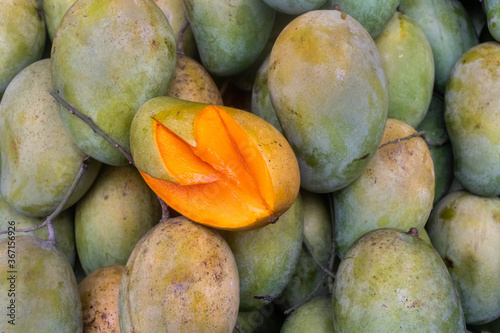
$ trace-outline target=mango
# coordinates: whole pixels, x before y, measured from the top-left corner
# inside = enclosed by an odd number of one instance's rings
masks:
[[[448,269],[459,293],[465,317],[467,323],[477,325],[490,322],[500,316],[500,259],[498,255],[500,248],[498,240],[500,236],[500,197],[482,197],[463,190],[448,194],[436,206],[426,226],[430,238],[435,248],[442,258]]]
[[[85,277],[78,285],[78,290],[82,305],[82,314],[83,328],[86,333],[101,332],[118,333],[120,332],[118,320],[118,302],[119,290],[125,266],[121,265],[113,265],[100,268]]]
[[[446,195],[449,191],[454,178],[453,151],[448,135],[444,118],[444,101],[442,97],[434,94],[426,114],[424,118],[416,128],[419,131],[425,131],[425,140],[428,146],[433,161],[435,178],[435,193],[433,203],[434,207],[440,199]]]
[[[62,18],[66,12],[77,0],[44,0],[42,1],[44,15],[48,36],[51,42],[53,40],[56,30]]]
[[[304,238],[310,245],[313,254],[311,254],[304,243],[302,246],[300,256],[295,270],[290,280],[278,299],[274,301],[277,304],[284,310],[288,310],[300,302],[313,292],[316,287],[323,277],[324,273],[316,262],[318,262],[325,267],[328,267],[332,254],[333,247],[332,226],[333,224],[328,196],[302,190],[301,193],[304,215]],[[319,288],[314,294],[315,296],[328,294],[328,281],[326,278]]]
[[[0,305],[2,309],[4,318],[0,321],[0,332],[83,332],[82,325],[82,310],[75,277],[72,269],[64,254],[59,250],[53,244],[31,235],[25,235],[13,232],[9,237],[0,242],[0,258],[1,268],[4,273],[4,278],[0,279],[0,288],[5,291],[0,294]]]
[[[0,6],[0,39],[0,97],[5,91],[11,80],[23,69],[29,65],[41,59],[45,44],[46,37],[45,22],[41,2],[37,0],[7,0],[2,2],[2,6]]]
[[[240,327],[240,332],[235,328],[232,333],[238,333],[242,332],[247,333],[272,333],[279,332],[283,324],[285,315],[279,311],[274,303],[270,303],[254,311],[241,311],[238,313],[237,322]]]
[[[233,254],[224,239],[213,230],[180,216],[172,219],[163,220],[143,237],[136,246],[127,263],[120,287],[118,309],[120,329],[121,333],[136,332],[231,332],[235,324],[238,312],[239,296],[239,283],[237,266]]]
[[[301,187],[308,191],[322,193],[333,192],[348,185],[358,177],[371,159],[382,138],[388,110],[388,95],[385,77],[379,53],[373,40],[361,24],[345,13],[334,10],[315,10],[301,15],[288,24],[279,35],[272,49],[269,62],[268,84],[271,100],[284,134],[295,152],[299,163],[301,178]]]
[[[176,58],[176,47],[172,29],[161,9],[151,0],[128,1],[124,0],[106,2],[92,0],[90,1],[77,1],[63,17],[57,29],[52,43],[51,64],[52,80],[56,91],[65,101],[88,117],[121,146],[129,152],[130,124],[135,113],[140,106],[149,99],[164,94],[168,89],[174,74]],[[77,145],[90,156],[104,163],[114,165],[125,165],[129,163],[119,150],[92,130],[88,125],[61,106],[60,115],[65,127]]]
[[[288,284],[297,266],[301,249],[304,224],[304,215],[302,201],[300,194],[290,209],[280,217],[276,224],[271,224],[256,230],[246,231],[219,231],[229,245],[237,263],[240,285],[240,302],[239,307],[241,311],[253,311],[271,302],[278,297]]]
[[[375,41],[380,54],[388,86],[389,102],[388,117],[400,120],[415,128],[422,121],[425,116],[432,98],[434,83],[434,63],[432,50],[425,34],[415,21],[400,12],[396,12],[392,17]]]
[[[420,230],[424,227],[432,210],[435,188],[435,179],[433,161],[426,143],[420,136],[385,145],[386,143],[410,136],[416,132],[412,127],[392,118],[388,119],[381,146],[359,178],[349,185],[333,194],[335,217],[335,239],[339,255],[342,259],[351,245],[360,237],[367,232],[378,228],[391,227],[403,229],[414,227]]]
[[[265,46],[272,28],[275,16],[275,11],[260,0],[237,0],[229,2],[222,0],[184,0],[183,3],[186,16],[190,23],[203,67],[210,73],[217,76],[231,76],[243,71],[255,61]]]
[[[317,296],[302,305],[287,317],[279,333],[322,333],[335,332],[334,328],[332,312],[332,301],[330,297],[322,296]]]
[[[327,0],[298,0],[294,1],[272,0],[263,0],[267,5],[279,12],[291,15],[299,15],[307,12],[312,10],[319,9]]]
[[[194,221],[219,229],[234,230],[246,230],[259,228],[275,221],[292,205],[299,192],[300,178],[297,160],[288,142],[273,126],[262,119],[248,112],[233,108],[186,101],[169,97],[159,97],[146,102],[138,111],[133,120],[131,128],[131,151],[135,164],[148,184],[170,207]]]
[[[49,59],[43,59],[27,67],[14,78],[7,89],[0,105],[0,154],[2,158],[1,181],[1,195],[7,204],[21,214],[34,217],[47,217],[55,210],[69,190],[87,155],[79,149],[65,129],[58,112],[59,105],[50,94],[52,90]],[[92,159],[64,209],[68,208],[81,198],[89,188],[97,176],[101,163]]]
[[[161,217],[161,208],[157,197],[144,181],[137,170],[132,166],[116,166],[104,165],[99,176],[87,194],[75,206],[75,236],[78,255],[86,275],[99,268],[112,265],[125,265],[136,244],[146,232],[158,223]]]
[[[400,0],[327,0],[325,5],[323,8],[328,9],[332,9],[334,5],[338,5],[342,11],[351,16],[356,20],[363,25],[373,39],[377,38],[391,19],[400,3]]]
[[[445,121],[451,143],[454,157],[454,171],[455,177],[461,185],[469,191],[478,195],[489,196],[500,195],[500,133],[498,126],[500,119],[500,102],[497,97],[500,92],[500,70],[496,64],[500,61],[500,44],[493,42],[487,42],[472,48],[465,53],[456,64],[451,75],[445,94]]]
[[[196,102],[217,105],[223,105],[222,97],[216,84],[210,75],[200,63],[189,57],[178,53],[174,76],[174,77],[167,94],[168,96],[179,99]]]
[[[356,241],[340,262],[333,287],[333,317],[335,332],[466,332],[464,316],[459,296],[447,268],[436,250],[420,239],[415,229],[409,233],[397,228],[381,228],[367,233]]]
[[[493,37],[496,41],[500,41],[500,5],[500,1],[496,0],[484,0],[484,10],[486,14],[487,27],[489,31]]]
[[[438,0],[430,2],[423,0],[400,0],[400,10],[406,15],[413,19],[421,28],[424,32],[432,49],[434,59],[435,71],[435,89],[439,94],[444,94],[445,88],[454,65],[465,52],[472,47],[479,43],[472,20],[462,4],[459,0]]]

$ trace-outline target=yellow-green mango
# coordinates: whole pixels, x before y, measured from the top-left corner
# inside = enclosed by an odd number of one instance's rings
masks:
[[[41,2],[37,0],[3,0],[0,7],[0,95],[4,92],[10,82],[22,69],[35,62],[41,59],[46,40],[46,35],[45,22]]]
[[[388,95],[385,77],[379,53],[373,40],[361,24],[345,13],[335,10],[314,10],[301,15],[288,24],[278,37],[272,49],[269,62],[268,85],[272,103],[285,136],[290,143],[298,159],[301,176],[301,187],[312,192],[332,192],[344,187],[358,177],[371,159],[382,137],[388,110]]]
[[[1,196],[15,210],[25,215],[37,217],[47,217],[55,210],[69,190],[87,155],[77,147],[65,129],[58,112],[59,105],[50,94],[52,89],[49,59],[42,59],[27,67],[15,77],[9,85],[0,104],[0,154],[2,159],[1,182]],[[68,208],[83,196],[97,176],[101,163],[92,159],[88,165],[76,188],[64,208]]]
[[[423,30],[427,38],[432,49],[434,59],[435,71],[435,89],[439,94],[444,94],[445,88],[454,65],[463,54],[472,47],[478,44],[478,40],[472,20],[462,4],[459,0],[434,0],[431,2],[424,0],[400,0],[400,10],[406,15],[413,19]]]
[[[110,1],[91,0],[78,1],[66,12],[57,28],[52,44],[51,63],[52,80],[57,93],[72,106],[91,119],[105,132],[126,150],[130,150],[129,138],[130,124],[137,109],[147,100],[165,93],[170,85],[175,70],[176,50],[175,41],[172,30],[164,13],[152,0],[122,0]],[[61,105],[60,115],[66,128],[77,145],[90,156],[104,163],[114,165],[125,165],[129,163],[118,149],[95,132],[84,122],[70,113]]]
[[[446,195],[436,206],[426,226],[430,238],[436,250],[440,254],[450,273],[459,293],[465,317],[467,323],[476,325],[490,322],[500,316],[500,241],[500,197],[482,197],[466,191],[458,191]]]
[[[62,18],[66,12],[77,0],[43,0],[42,5],[43,5],[43,9],[48,36],[51,42],[53,40],[56,30]]]
[[[420,230],[424,227],[432,210],[435,188],[435,177],[432,157],[425,141],[420,137],[416,137],[382,146],[386,143],[410,136],[416,132],[412,127],[398,120],[389,117],[381,146],[358,179],[348,186],[334,193],[335,229],[335,239],[339,255],[342,259],[351,245],[360,237],[367,232],[375,229],[387,227],[399,228],[405,230],[414,227]]]
[[[498,97],[500,93],[500,68],[498,64],[500,60],[500,45],[494,41],[477,45],[466,52],[455,65],[446,89],[444,114],[446,126],[452,146],[454,158],[454,174],[459,183],[469,191],[479,195],[488,196],[500,195],[500,101]]]
[[[190,23],[195,38],[202,64],[209,73],[218,76],[231,76],[243,71],[255,61],[265,46],[272,29],[276,12],[261,0],[234,0],[230,2],[223,0],[183,0],[186,16]]]
[[[87,275],[99,268],[111,265],[125,265],[136,244],[145,233],[158,223],[161,217],[161,208],[157,197],[144,181],[135,167],[131,166],[117,166],[103,165],[101,172],[93,185],[83,198],[79,200],[75,207],[75,234],[77,251],[82,267]]]
[[[484,8],[486,15],[487,27],[490,33],[496,41],[500,41],[500,1],[496,0],[483,0]]]
[[[466,333],[466,327],[459,295],[443,261],[435,249],[418,237],[418,233],[392,228],[381,228],[367,233],[355,242],[339,265],[333,287],[333,316],[335,332],[447,332]]]
[[[279,12],[292,15],[299,15],[312,10],[319,9],[327,0],[296,0],[292,1],[286,0],[263,0],[267,5]]]
[[[324,333],[335,332],[334,328],[332,310],[332,301],[330,297],[322,296],[317,296],[299,307],[287,317],[279,333]]]
[[[204,332],[216,333],[221,332],[231,332],[236,324],[239,300],[239,288],[238,271],[234,257],[224,239],[213,230],[189,220],[182,216],[164,220],[144,235],[134,249],[127,263],[120,287],[118,308],[120,329],[121,333],[136,332],[177,332],[181,333]]]
[[[435,182],[435,192],[433,204],[435,206],[440,199],[449,192],[454,178],[453,169],[453,152],[446,128],[444,117],[444,102],[443,98],[436,94],[434,94],[426,114],[424,118],[416,128],[419,131],[425,131],[425,140],[428,146],[434,164]]]
[[[334,5],[338,5],[342,11],[348,14],[361,23],[374,39],[380,34],[395,12],[401,0],[327,0],[325,4],[322,8],[328,9],[332,9]]]
[[[3,318],[0,322],[0,331],[5,333],[32,332],[83,332],[82,321],[82,310],[75,277],[71,266],[65,256],[55,245],[31,235],[16,234],[0,242],[0,265],[4,276],[0,280],[0,287],[3,291],[0,295],[0,303]]]
[[[237,263],[240,285],[240,302],[239,307],[241,311],[253,311],[271,302],[278,297],[288,284],[297,266],[301,250],[304,224],[304,216],[302,200],[300,193],[295,202],[284,214],[280,216],[277,222],[255,230],[247,231],[219,231],[229,245]]]
[[[389,102],[388,117],[400,120],[415,128],[424,118],[428,109],[432,96],[434,85],[434,63],[432,50],[425,34],[415,21],[400,12],[396,12],[375,41],[380,54],[388,86]]]

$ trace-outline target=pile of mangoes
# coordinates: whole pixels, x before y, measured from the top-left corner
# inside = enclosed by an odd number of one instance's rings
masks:
[[[500,332],[500,2],[489,0],[53,0],[3,0],[0,13],[0,332]]]

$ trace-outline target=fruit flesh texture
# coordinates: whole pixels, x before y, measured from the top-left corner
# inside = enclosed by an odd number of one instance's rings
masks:
[[[460,295],[465,317],[467,323],[476,325],[489,322],[500,316],[500,259],[498,255],[500,251],[500,244],[498,240],[500,236],[500,197],[481,197],[466,191],[458,191],[449,194],[440,201],[434,210],[426,226],[432,243],[445,262]]]
[[[126,266],[119,292],[119,325],[122,333],[131,332],[230,332],[234,327],[238,313],[239,295],[239,281],[236,263],[229,247],[222,237],[212,230],[182,216],[167,220],[163,220],[143,237],[134,249]]]
[[[168,21],[162,11],[152,0],[143,0],[129,1],[125,0],[104,2],[103,1],[77,1],[66,13],[58,26],[51,50],[51,69],[54,88],[65,101],[85,115],[89,117],[105,132],[127,151],[129,151],[130,124],[135,113],[140,106],[149,99],[165,94],[172,80],[175,68],[176,50],[173,33]],[[101,162],[113,165],[128,165],[128,161],[118,149],[92,130],[87,124],[68,112],[65,108],[60,106],[60,117],[75,143],[85,152]]]
[[[301,187],[309,191],[321,193],[332,192],[344,187],[357,178],[372,157],[382,137],[388,109],[388,99],[386,82],[378,50],[370,35],[360,24],[347,14],[334,10],[316,10],[300,15],[285,27],[274,44],[269,61],[268,85],[273,106],[285,136],[294,150],[299,162],[301,177]]]
[[[2,157],[1,186],[2,197],[10,206],[21,214],[37,217],[47,217],[56,209],[70,188],[86,156],[72,140],[65,129],[58,112],[58,104],[50,94],[52,90],[49,59],[43,59],[32,64],[19,73],[9,86],[0,105],[0,153]],[[97,176],[102,163],[92,159],[87,165],[87,169],[64,208],[68,208],[81,198],[89,188]]]
[[[500,68],[497,64],[500,60],[500,45],[495,42],[488,42],[476,46],[467,51],[456,64],[450,78],[445,95],[445,121],[453,151],[455,177],[465,189],[471,192],[485,196],[500,195],[500,101],[498,97],[500,90]]]
[[[399,331],[410,332],[466,332],[464,316],[457,291],[442,259],[433,247],[427,244],[417,236],[412,236],[400,229],[384,228],[369,232],[355,242],[341,262],[337,271],[333,289],[333,316],[335,332],[395,332]]]
[[[163,97],[149,102],[139,112],[132,125],[132,152],[136,165],[151,188],[174,209],[197,222],[223,229],[248,229],[257,228],[275,220],[293,204],[299,189],[298,165],[291,149],[285,139],[274,127],[258,117],[247,112],[226,107],[211,106]]]

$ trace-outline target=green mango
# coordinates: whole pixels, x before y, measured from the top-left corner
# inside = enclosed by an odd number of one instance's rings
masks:
[[[283,131],[280,124],[275,111],[272,104],[269,92],[268,81],[269,59],[269,55],[259,68],[256,74],[252,90],[251,103],[251,112],[256,115],[262,118],[271,124],[279,131],[283,134]]]
[[[435,249],[418,237],[418,233],[412,232],[407,233],[400,229],[390,228],[381,228],[367,233],[356,241],[340,262],[333,287],[333,316],[335,332],[447,332],[466,333],[464,315],[458,293],[443,261]]]
[[[265,46],[271,32],[275,16],[275,11],[260,0],[235,0],[230,2],[223,0],[184,0],[184,9],[191,26],[197,45],[202,64],[209,73],[218,76],[230,76],[242,72],[256,60]]]
[[[274,301],[278,306],[284,310],[288,310],[300,302],[313,292],[316,287],[323,277],[324,273],[322,269],[315,263],[318,262],[325,267],[328,267],[330,259],[332,255],[332,223],[330,207],[328,197],[324,194],[318,194],[301,190],[301,195],[304,214],[304,239],[308,241],[313,253],[312,257],[305,244],[303,244],[297,266],[292,277],[278,299]],[[328,294],[328,281],[325,279],[319,288],[314,294],[315,296]]]
[[[317,296],[306,303],[302,305],[287,317],[279,333],[324,333],[335,332],[334,328],[332,312],[332,302],[331,298],[324,296]]]
[[[400,10],[406,15],[413,19],[423,30],[430,44],[433,53],[435,69],[435,90],[441,94],[444,94],[445,88],[454,65],[463,54],[472,47],[478,44],[478,38],[472,20],[459,0],[435,0],[431,2],[424,0],[400,0]]]
[[[176,47],[172,29],[161,9],[151,0],[142,0],[130,1],[126,0],[108,1],[91,0],[87,1],[77,1],[63,17],[56,31],[52,44],[51,65],[52,79],[55,89],[61,97],[91,120],[126,150],[130,151],[129,137],[131,121],[139,107],[151,98],[163,95],[168,89],[174,74],[176,59]],[[128,165],[128,161],[116,147],[94,132],[92,128],[60,106],[60,115],[66,128],[77,145],[90,156],[104,163],[114,165]]]
[[[374,42],[366,30],[350,16],[336,10],[316,10],[300,15],[285,27],[277,39],[271,52],[269,63],[268,84],[271,101],[285,136],[290,143],[298,159],[301,176],[301,187],[309,191],[321,193],[332,192],[344,187],[358,177],[371,159],[382,137],[388,110],[388,91],[379,53]]]
[[[325,4],[326,0],[295,0],[291,1],[287,0],[288,1],[278,0],[263,0],[267,5],[279,12],[291,15],[299,15],[305,13],[309,11],[318,9]]]
[[[484,8],[486,15],[487,26],[489,31],[493,37],[496,41],[500,41],[500,0],[484,0]]]
[[[476,194],[487,196],[500,195],[500,131],[498,125],[500,121],[500,101],[498,97],[500,93],[500,72],[497,65],[500,60],[500,45],[494,41],[477,45],[466,52],[457,63],[452,72],[445,94],[445,109],[444,114],[446,126],[452,146],[454,158],[454,174],[459,183],[469,191]]]
[[[134,249],[127,263],[120,287],[118,301],[118,314],[121,333],[136,332],[163,332],[167,331],[183,333],[202,332],[231,332],[235,325],[238,313],[239,295],[238,272],[234,256],[226,242],[214,230],[191,221],[183,216],[163,220],[142,237]]]
[[[240,327],[240,332],[235,328],[232,333],[238,333],[242,332],[247,333],[274,333],[279,332],[283,324],[285,317],[281,311],[279,311],[275,304],[272,302],[256,310],[244,312],[245,311],[239,311],[238,315],[237,322]]]
[[[425,225],[432,209],[435,189],[435,178],[432,158],[426,143],[421,137],[415,137],[410,139],[386,145],[378,149],[373,158],[360,176],[351,184],[333,194],[335,217],[335,239],[339,255],[342,259],[351,245],[360,237],[367,232],[375,229],[387,227],[399,228],[404,230],[414,227],[420,231]],[[412,127],[400,121],[388,118],[382,144],[410,136],[416,132]]]
[[[327,0],[323,8],[328,9],[332,9],[334,5],[338,5],[341,11],[346,13],[361,23],[374,39],[380,34],[395,12],[401,0]]]
[[[41,59],[46,41],[45,21],[40,1],[34,0],[4,0],[0,7],[0,95],[5,91],[10,81],[23,69],[29,65]]]
[[[240,285],[240,303],[239,307],[241,311],[252,311],[264,306],[278,297],[288,284],[297,266],[301,249],[304,224],[304,216],[302,200],[300,193],[293,205],[279,218],[277,222],[255,230],[247,231],[219,231],[229,245],[237,263]]]
[[[53,40],[56,30],[62,18],[66,12],[77,0],[43,0],[42,4],[45,17],[45,21],[47,29],[48,36],[51,42]]]
[[[77,251],[82,267],[87,275],[99,268],[112,265],[125,265],[134,247],[143,235],[159,222],[161,215],[161,209],[158,199],[152,190],[148,187],[135,167],[131,166],[116,166],[104,165],[99,176],[87,194],[76,204],[75,213],[75,234]]]
[[[460,295],[461,302],[467,324],[479,325],[490,322],[500,316],[500,259],[499,255],[500,249],[500,197],[482,197],[466,191],[458,191],[449,194],[442,199],[435,208],[426,226],[430,238],[435,248],[442,258],[448,269]]]
[[[4,316],[0,322],[0,331],[5,333],[14,332],[83,332],[81,303],[75,276],[71,267],[65,256],[55,245],[31,235],[16,234],[0,242],[0,260],[3,277],[0,281],[0,287],[3,291],[0,295],[0,305]]]
[[[434,167],[435,179],[435,193],[433,203],[434,207],[440,199],[449,192],[452,183],[454,178],[453,169],[453,151],[448,136],[444,119],[444,100],[436,94],[432,96],[431,102],[423,120],[416,128],[419,131],[426,131],[425,139],[432,157]]]
[[[422,121],[425,116],[432,98],[434,83],[434,63],[432,50],[424,33],[417,23],[402,13],[396,12],[375,41],[380,54],[388,86],[389,102],[388,117],[400,120],[415,128]]]
[[[27,67],[14,78],[7,89],[0,105],[0,154],[2,158],[1,183],[1,196],[12,208],[22,214],[35,217],[47,217],[56,209],[69,190],[77,175],[86,156],[74,143],[66,131],[58,113],[58,104],[49,93],[52,91],[50,67],[50,59],[42,59]],[[88,163],[87,168],[70,198],[63,209],[67,209],[82,197],[96,178],[101,164],[97,161],[93,160]]]

